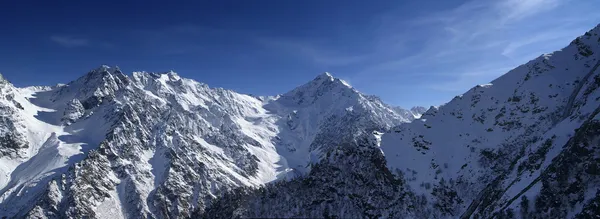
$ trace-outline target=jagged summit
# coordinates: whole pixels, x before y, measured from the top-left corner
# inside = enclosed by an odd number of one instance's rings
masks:
[[[329,73],[328,72],[324,72],[324,73],[318,75],[312,80],[304,85],[309,84],[313,86],[319,86],[325,84],[329,84],[334,81],[339,80],[333,76]]]
[[[18,217],[99,218],[119,217],[143,218],[187,218],[193,210],[201,209],[222,191],[242,186],[259,186],[273,181],[289,179],[309,173],[311,165],[320,161],[335,142],[354,142],[376,130],[382,130],[413,119],[399,114],[378,100],[369,99],[330,74],[325,73],[282,96],[259,98],[220,88],[212,88],[191,79],[182,78],[173,71],[161,73],[133,72],[132,76],[125,75],[116,67],[103,65],[64,85],[39,89],[33,87],[12,89],[10,95],[0,94],[0,98],[7,97],[7,101],[0,100],[0,108],[4,103],[10,110],[9,119],[0,119],[0,141],[7,133],[12,143],[0,145],[0,216]]]
[[[103,65],[101,65],[92,71],[97,71],[99,72],[106,71],[111,68],[109,65],[101,64]]]
[[[315,85],[317,86],[325,84],[335,84],[340,84],[345,86],[350,87],[349,85],[342,80],[334,76],[328,72],[323,72],[325,73],[320,74],[311,81],[312,82],[306,83],[309,84]]]
[[[105,65],[103,64],[96,68],[89,71],[88,74],[123,74],[118,66],[111,67],[113,66]]]
[[[326,72],[319,75],[312,80],[282,95],[283,99],[294,99],[299,104],[307,103],[312,103],[322,96],[328,96],[341,94],[344,97],[357,99],[361,94],[346,83],[340,79],[333,77],[330,73]]]
[[[133,77],[136,78],[140,79],[147,78],[151,78],[163,81],[176,81],[182,79],[179,75],[179,74],[171,70],[167,72],[157,72],[137,71],[133,72]]]
[[[87,109],[97,106],[108,99],[113,99],[118,91],[128,86],[130,82],[130,80],[128,76],[122,73],[119,67],[112,67],[105,65],[101,65],[101,66],[88,72],[88,73],[73,81],[63,86],[58,86],[54,89],[47,92],[52,95],[48,98],[57,105],[67,104],[71,102],[75,99],[83,104],[86,109]]]
[[[2,73],[0,73],[0,84],[8,84],[12,86],[12,83],[8,79],[4,77]]]
[[[126,80],[127,76],[123,74],[118,66],[113,67],[106,65],[103,65],[91,70],[86,74],[75,80],[67,84],[68,86],[75,85],[80,85],[84,84],[87,86],[94,86],[95,82],[101,84],[106,82],[112,80],[111,78],[119,78],[116,80]]]
[[[320,74],[313,80],[318,81],[328,80],[332,80],[335,78],[328,72],[324,72]]]
[[[177,73],[173,70],[168,70],[170,71],[166,72],[166,74],[172,77],[179,77],[178,73]]]
[[[410,110],[414,112],[421,113],[421,114],[427,111],[427,108],[422,106],[412,106]]]

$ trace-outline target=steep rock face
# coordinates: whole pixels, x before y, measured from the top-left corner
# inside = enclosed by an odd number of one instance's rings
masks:
[[[70,101],[74,99],[78,100],[82,104],[84,109],[90,109],[100,104],[104,101],[109,101],[115,97],[115,93],[121,89],[125,88],[129,82],[129,78],[125,75],[117,68],[112,68],[104,65],[89,72],[84,76],[64,86],[62,86],[55,91],[49,99],[53,102],[57,102],[62,104],[66,101]]]
[[[369,99],[346,84],[325,73],[309,83],[279,97],[257,98],[218,88],[210,88],[204,84],[180,77],[173,72],[163,74],[136,72],[130,77],[122,74],[118,68],[102,66],[72,82],[54,87],[15,88],[6,83],[13,90],[17,90],[16,99],[25,109],[4,117],[24,124],[22,142],[31,145],[26,153],[1,160],[5,166],[2,172],[5,180],[0,191],[0,216],[43,218],[187,218],[194,212],[202,212],[220,192],[239,187],[256,187],[272,181],[291,178],[308,173],[311,165],[320,161],[338,137],[352,142],[372,130],[384,130],[415,118],[402,116],[380,101]],[[341,102],[332,101],[341,92],[346,95]],[[12,134],[20,129],[7,127]]]
[[[84,115],[85,111],[85,109],[82,103],[77,99],[73,99],[72,101],[68,102],[63,114],[64,115],[61,121],[62,121],[66,124],[64,125],[69,125],[71,124]]]
[[[23,132],[24,126],[20,121],[18,111],[23,109],[22,105],[14,99],[16,89],[6,80],[0,75],[0,98],[0,157],[22,157],[24,152],[23,149],[29,147],[27,140]]]
[[[578,38],[561,51],[542,56],[514,69],[489,84],[477,86],[446,104],[428,109],[415,121],[397,126],[381,137],[379,156],[385,156],[385,168],[376,168],[376,162],[366,160],[353,161],[353,156],[341,156],[334,162],[320,162],[318,170],[329,169],[323,176],[315,168],[307,177],[269,186],[257,191],[246,191],[228,194],[210,206],[203,216],[264,217],[321,217],[339,218],[348,217],[370,218],[374,217],[413,218],[591,218],[597,216],[599,200],[598,156],[600,145],[598,136],[600,85],[599,53],[600,49],[600,25]],[[338,188],[351,188],[367,203],[378,203],[371,206],[362,205],[353,201],[354,194],[339,192]],[[388,183],[374,175],[391,173],[398,184]],[[362,193],[363,188],[384,183],[386,189],[375,188],[368,193]],[[302,187],[301,180],[321,182]],[[392,206],[381,204],[380,199],[396,204]],[[364,142],[353,147],[369,146]]]

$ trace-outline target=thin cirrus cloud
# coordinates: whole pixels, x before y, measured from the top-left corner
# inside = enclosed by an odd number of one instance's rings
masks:
[[[70,36],[60,35],[50,36],[50,40],[64,47],[70,48],[81,47],[89,46],[90,45],[90,41],[88,39],[78,38]]]
[[[327,32],[321,38],[313,37],[290,38],[276,32],[229,28],[213,28],[191,24],[178,25],[155,30],[133,31],[119,45],[135,46],[169,55],[219,52],[234,49],[255,58],[267,51],[270,56],[274,54],[282,59],[309,65],[330,72],[351,82],[358,89],[367,93],[381,94],[384,99],[393,102],[411,101],[410,96],[403,99],[391,93],[401,93],[399,87],[416,92],[427,92],[433,96],[451,97],[477,84],[487,83],[511,69],[540,55],[560,49],[576,37],[590,29],[600,21],[600,14],[593,10],[600,6],[595,1],[573,0],[470,0],[455,7],[416,11],[417,15],[408,17],[401,11],[391,9],[386,13],[375,15],[367,25]],[[67,48],[88,47],[100,47],[102,40],[66,35],[56,35],[49,38],[54,42]],[[396,88],[385,87],[380,84],[390,85]],[[384,96],[389,93],[390,99]]]
[[[106,49],[112,49],[116,48],[114,44],[110,42],[104,41],[93,41],[89,39],[85,38],[76,37],[65,35],[55,35],[50,37],[50,40],[55,43],[66,48],[73,48],[86,47]]]
[[[521,0],[508,0],[504,1],[499,1],[496,6],[501,14],[501,22],[509,22],[512,20],[519,20],[527,17],[533,15],[537,14],[541,12],[554,9],[562,3],[560,0],[529,0],[525,1]]]
[[[305,41],[273,38],[260,37],[256,39],[257,43],[267,48],[273,49],[281,53],[292,54],[300,57],[303,59],[316,64],[327,67],[350,65],[364,60],[368,57],[364,55],[350,55],[341,53],[318,46],[313,43]]]
[[[194,51],[198,51],[201,47],[196,46],[188,40],[181,37],[191,37],[195,40],[202,39],[221,39],[236,38],[234,40],[268,49],[274,53],[286,56],[290,56],[314,63],[314,64],[327,67],[334,66],[341,66],[363,61],[367,57],[359,55],[349,55],[330,49],[324,47],[319,44],[308,39],[292,39],[270,36],[249,30],[231,29],[223,29],[187,24],[180,24],[156,30],[149,30],[137,31],[142,35],[147,37],[148,43],[155,47],[158,45],[164,45],[166,51],[174,51],[174,53],[189,53]]]
[[[506,0],[500,1],[472,0],[454,8],[428,14],[401,22],[400,17],[386,15],[389,22],[380,23],[381,30],[379,41],[389,42],[386,36],[404,37],[406,42],[424,42],[416,46],[406,45],[403,50],[390,52],[383,50],[373,54],[397,54],[392,56],[382,57],[384,61],[367,66],[353,76],[353,81],[361,81],[360,78],[376,75],[389,76],[408,74],[431,75],[430,79],[418,83],[398,84],[402,86],[414,86],[454,95],[477,84],[486,83],[503,74],[509,70],[538,56],[562,48],[575,38],[593,27],[600,18],[587,4],[593,3],[573,0]],[[398,33],[409,29],[411,34]]]

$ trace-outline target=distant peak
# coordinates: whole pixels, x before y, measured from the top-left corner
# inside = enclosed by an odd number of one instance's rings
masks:
[[[428,109],[424,107],[420,106],[415,106],[410,109],[410,110],[414,117],[416,118],[420,118],[423,114],[427,112]]]
[[[421,106],[412,106],[410,110],[414,112],[424,113],[425,112],[429,109],[428,108]]]

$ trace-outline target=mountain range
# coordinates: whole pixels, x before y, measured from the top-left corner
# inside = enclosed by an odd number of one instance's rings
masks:
[[[405,109],[386,104],[377,97],[361,93],[345,82],[326,73],[286,93],[275,96],[251,96],[220,88],[212,88],[205,84],[181,77],[175,72],[158,73],[138,72],[126,75],[117,67],[102,66],[69,83],[50,86],[16,87],[0,75],[0,217],[13,218],[305,218],[594,218],[600,215],[600,81],[600,26],[596,26],[559,51],[541,56],[512,70],[488,84],[478,85],[441,106]]]

